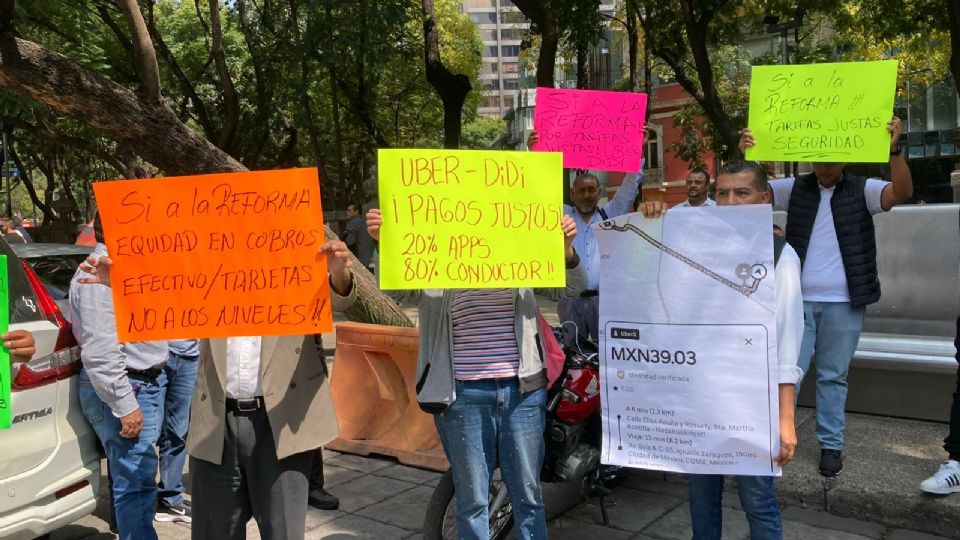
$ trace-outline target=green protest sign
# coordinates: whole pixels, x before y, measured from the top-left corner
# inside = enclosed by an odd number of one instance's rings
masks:
[[[895,60],[867,62],[757,66],[752,67],[749,109],[749,126],[757,143],[746,152],[747,159],[761,161],[863,162],[886,162],[889,158],[890,135],[885,125],[892,118],[898,65]]]
[[[10,355],[6,348],[0,346],[0,430],[11,428],[11,376]],[[0,254],[0,334],[6,333],[8,329],[9,318],[7,257]]]

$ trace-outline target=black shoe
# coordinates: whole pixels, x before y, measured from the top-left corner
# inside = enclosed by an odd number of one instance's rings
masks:
[[[308,497],[308,502],[310,506],[322,510],[335,510],[339,508],[339,499],[324,489],[321,488],[310,491]]]
[[[177,506],[169,506],[162,504],[158,504],[155,514],[155,521],[160,522],[173,522],[192,523],[192,515],[191,506],[185,501]]]
[[[834,477],[839,475],[843,469],[842,453],[840,450],[826,449],[822,449],[819,465],[819,473],[825,477]]]

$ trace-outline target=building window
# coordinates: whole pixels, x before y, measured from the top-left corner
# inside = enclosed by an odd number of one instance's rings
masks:
[[[503,79],[503,90],[515,90],[519,89],[519,79]]]
[[[498,55],[498,50],[497,46],[493,45],[494,46],[487,45],[489,46],[484,46],[483,51],[483,57],[487,58],[488,57],[496,58]]]
[[[469,14],[470,18],[477,24],[496,24],[497,20],[497,16],[496,12],[473,12]]]
[[[514,104],[514,96],[512,95],[503,95],[502,98],[503,107],[509,109],[513,108]]]
[[[520,45],[502,45],[501,48],[501,57],[518,57],[520,52]]]
[[[502,73],[518,73],[519,67],[517,62],[502,62]]]
[[[498,62],[494,61],[493,62],[485,61],[481,68],[481,75],[497,74],[499,65]]]
[[[501,10],[501,24],[524,24],[528,22],[527,18],[519,11],[511,10]]]
[[[483,96],[480,107],[487,108],[500,108],[500,95],[493,95],[491,96]]]
[[[497,34],[495,29],[483,29],[479,31],[480,37],[482,41],[497,41]]]
[[[499,90],[500,86],[498,79],[493,79],[489,80],[483,80],[482,83],[484,91],[495,91]]]
[[[464,7],[469,8],[496,8],[496,0],[464,0],[463,3]]]
[[[518,41],[523,40],[526,34],[527,30],[522,28],[510,28],[508,29],[501,29],[501,40],[514,40]]]

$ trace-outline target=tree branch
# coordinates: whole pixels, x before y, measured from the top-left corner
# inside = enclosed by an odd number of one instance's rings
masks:
[[[172,71],[180,86],[181,90],[188,99],[197,120],[203,130],[206,137],[211,140],[215,138],[216,133],[207,111],[205,104],[196,92],[195,87],[178,63],[176,58],[167,46],[154,22],[153,15],[153,4],[151,3],[149,8],[150,16],[149,29],[157,50]]]
[[[223,95],[225,116],[218,141],[218,146],[229,153],[235,137],[237,127],[239,123],[239,104],[235,89],[226,63],[222,37],[222,31],[219,11],[220,7],[219,0],[209,0],[210,24],[212,35],[211,53],[218,72],[218,84]]]
[[[91,143],[87,139],[76,137],[52,130],[42,124],[34,124],[14,117],[2,117],[3,123],[11,127],[24,130],[36,136],[62,145],[67,146],[98,156],[119,172],[118,173],[126,178],[131,178],[129,168],[115,156]]]
[[[136,0],[117,0],[127,22],[132,38],[132,43],[135,56],[135,63],[146,100],[151,103],[160,103],[161,95],[159,69],[154,48],[147,28],[138,4]]]

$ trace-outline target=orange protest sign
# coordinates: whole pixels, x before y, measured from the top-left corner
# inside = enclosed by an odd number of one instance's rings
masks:
[[[94,183],[94,189],[102,220],[108,253],[113,260],[110,278],[115,306],[118,336],[122,342],[190,338],[314,334],[333,329],[325,256],[318,254],[324,235],[317,169],[292,169]]]

